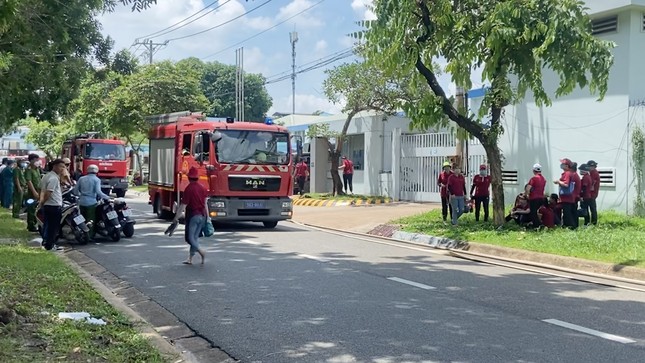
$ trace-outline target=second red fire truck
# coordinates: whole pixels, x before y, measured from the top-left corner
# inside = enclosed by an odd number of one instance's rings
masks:
[[[199,171],[199,181],[208,191],[208,203],[209,213],[213,221],[247,221],[262,222],[266,228],[274,228],[278,222],[292,218],[292,202],[290,197],[293,186],[290,136],[286,128],[277,125],[248,122],[235,122],[231,119],[221,120],[207,118],[200,114],[187,111],[147,117],[150,124],[149,185],[149,201],[158,217],[164,219],[171,219],[178,206],[183,191],[189,183],[187,176],[190,167],[196,167]]]

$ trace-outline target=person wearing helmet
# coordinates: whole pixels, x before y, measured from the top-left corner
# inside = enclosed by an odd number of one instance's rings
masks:
[[[66,157],[62,159],[64,163],[65,167],[65,168],[62,173],[60,178],[61,184],[62,187],[67,188],[71,187],[74,183],[71,177],[71,175],[69,169],[71,164],[71,160],[70,159]]]
[[[532,168],[533,176],[525,186],[525,195],[528,195],[530,211],[530,219],[532,222],[534,228],[537,228],[542,224],[538,212],[543,203],[544,205],[546,180],[542,174],[542,167],[539,163],[535,163]]]
[[[488,221],[489,217],[490,188],[491,182],[491,178],[488,174],[487,164],[481,164],[479,170],[479,174],[474,176],[470,192],[471,199],[475,201],[475,220],[479,222],[480,216],[480,211],[483,203],[484,213],[484,222]]]
[[[98,200],[103,199],[109,199],[109,196],[105,194],[101,191],[101,182],[97,175],[99,170],[98,166],[94,165],[89,165],[87,169],[87,175],[80,177],[73,190],[73,193],[80,196],[78,202],[81,213],[86,220],[95,222]],[[92,223],[89,233],[90,239],[93,239],[95,235],[95,223]]]
[[[440,190],[441,201],[442,207],[442,215],[444,223],[446,222],[449,210],[451,221],[452,219],[452,207],[449,203],[449,198],[447,185],[448,183],[448,179],[452,173],[451,170],[451,165],[449,161],[443,162],[442,170],[439,174],[437,182]]]

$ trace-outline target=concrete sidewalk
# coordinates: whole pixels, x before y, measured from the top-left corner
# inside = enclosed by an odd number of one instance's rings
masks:
[[[441,207],[441,205],[436,203],[418,204],[420,203],[393,203],[389,204],[356,206],[346,206],[326,208],[321,208],[301,206],[294,206],[294,211],[293,220],[297,222],[325,228],[337,229],[355,232],[366,233],[372,230],[378,226],[399,218],[418,214],[430,211]]]

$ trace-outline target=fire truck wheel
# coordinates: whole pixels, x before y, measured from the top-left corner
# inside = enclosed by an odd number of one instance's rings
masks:
[[[276,221],[264,221],[263,224],[265,228],[275,228],[277,226],[278,222]]]
[[[160,196],[155,197],[155,205],[154,210],[158,219],[167,220],[171,219],[173,217],[172,213],[163,209]]]
[[[126,193],[126,190],[122,189],[115,189],[114,191],[116,195],[117,198],[121,198],[125,197]]]

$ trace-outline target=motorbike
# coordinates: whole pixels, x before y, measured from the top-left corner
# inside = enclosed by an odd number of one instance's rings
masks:
[[[77,197],[71,193],[71,188],[63,192],[63,203],[60,224],[59,238],[63,238],[67,241],[71,241],[76,240],[76,242],[83,245],[89,242],[89,222],[81,215],[80,210],[77,204]],[[44,238],[44,210],[40,207],[36,212],[37,227],[40,235]],[[31,205],[38,203],[33,199],[29,199],[26,204]]]
[[[118,219],[121,225],[123,234],[128,238],[131,238],[134,234],[134,226],[136,223],[132,216],[132,210],[128,207],[126,202],[124,198],[116,198],[114,201],[114,209],[118,215]]]
[[[118,217],[118,214],[115,210],[113,202],[109,200],[100,200],[96,208],[96,215],[94,223],[95,232],[103,236],[110,237],[112,241],[117,242],[120,240],[122,227]]]

